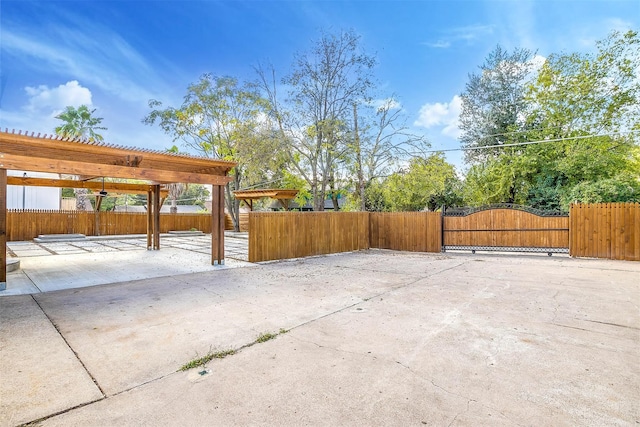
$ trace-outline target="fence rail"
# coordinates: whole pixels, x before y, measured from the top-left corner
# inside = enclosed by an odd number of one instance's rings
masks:
[[[7,210],[7,241],[17,241],[30,240],[42,234],[84,234],[88,236],[101,235],[145,234],[147,230],[147,213],[117,212],[103,212],[44,210]],[[172,230],[185,230],[196,229],[207,233],[211,233],[211,216],[207,214],[160,214],[160,232],[165,233]]]

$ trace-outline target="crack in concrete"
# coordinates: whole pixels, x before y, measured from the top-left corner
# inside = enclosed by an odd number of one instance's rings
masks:
[[[522,425],[511,419],[505,414],[501,411],[493,407],[481,402],[477,399],[454,392],[443,387],[436,383],[433,379],[424,377],[419,373],[415,371],[410,367],[406,365],[399,361],[394,362],[399,365],[408,370],[418,378],[430,383],[434,387],[446,393],[467,400],[467,408],[465,411],[459,412],[449,424],[451,426],[458,416],[469,411],[469,406],[471,402],[474,402],[485,408],[498,413],[507,420],[517,426],[521,426]]]
[[[595,323],[613,326],[630,329],[636,330],[640,330],[640,328],[639,328],[632,326],[623,325],[614,323],[601,321],[585,319],[576,319],[578,320]]]
[[[37,426],[42,422],[53,417],[67,413],[72,411],[101,401],[106,399],[106,397],[102,397],[97,399],[74,406],[70,408],[65,409],[28,422],[17,425],[17,427],[33,427]]]
[[[552,296],[552,300],[553,300],[555,305],[553,313],[553,317],[551,321],[551,323],[555,323],[556,318],[557,318],[559,307],[559,303],[557,300],[557,296],[559,295],[560,291],[561,290],[557,290],[555,294]]]

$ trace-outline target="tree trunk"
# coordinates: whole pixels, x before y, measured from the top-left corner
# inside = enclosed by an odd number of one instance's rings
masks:
[[[335,190],[335,182],[334,173],[332,172],[329,179],[330,196],[333,204],[333,208],[334,212],[339,210],[339,205],[338,200],[337,193]]]
[[[88,191],[87,189],[81,188],[77,188],[79,189],[74,189],[74,190],[76,197],[76,210],[83,211],[91,210],[92,209],[88,209],[87,204],[89,201],[87,197]]]
[[[354,140],[356,151],[357,169],[358,187],[358,191],[360,199],[360,211],[366,211],[365,194],[365,187],[363,170],[362,163],[361,147],[358,129],[357,105],[354,102],[353,106],[354,114]]]

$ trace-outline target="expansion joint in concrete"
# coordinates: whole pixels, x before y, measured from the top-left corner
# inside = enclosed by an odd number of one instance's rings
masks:
[[[70,344],[64,335],[60,330],[57,324],[51,318],[46,312],[35,297],[31,295],[32,298],[36,304],[51,324],[72,353],[73,353],[77,360],[91,379],[103,397],[104,398],[108,397],[99,384],[96,378],[92,374],[74,349]]]

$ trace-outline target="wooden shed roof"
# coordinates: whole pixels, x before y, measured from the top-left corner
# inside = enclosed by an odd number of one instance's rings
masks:
[[[126,147],[98,142],[91,142],[78,139],[63,138],[55,135],[46,135],[10,132],[6,129],[0,132],[0,168],[7,169],[102,177],[127,178],[146,180],[158,184],[178,182],[223,185],[232,179],[225,175],[235,166],[235,162],[143,149]]]

